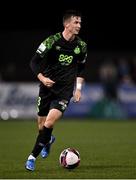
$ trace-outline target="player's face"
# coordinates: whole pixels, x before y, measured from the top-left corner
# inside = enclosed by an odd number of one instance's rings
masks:
[[[72,16],[69,21],[67,25],[67,27],[69,31],[70,32],[75,35],[78,34],[81,28],[81,17],[76,16]]]

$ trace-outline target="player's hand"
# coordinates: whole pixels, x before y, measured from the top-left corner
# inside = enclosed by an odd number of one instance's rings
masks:
[[[52,87],[55,82],[49,78],[42,75],[42,73],[39,73],[37,76],[40,81],[46,86],[50,88],[51,87]]]
[[[81,98],[81,90],[76,89],[73,95],[73,102],[79,102]]]
[[[42,82],[45,86],[50,87],[52,87],[55,82],[49,78],[45,77],[42,79]]]

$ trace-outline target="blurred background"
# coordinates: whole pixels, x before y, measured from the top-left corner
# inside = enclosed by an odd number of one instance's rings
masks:
[[[36,114],[36,100],[38,93],[38,82],[36,78],[33,74],[29,66],[30,61],[40,43],[48,36],[55,33],[63,30],[62,21],[63,12],[67,9],[76,9],[80,10],[83,16],[82,23],[82,27],[80,35],[88,44],[88,57],[86,69],[86,82],[83,88],[83,96],[81,102],[78,104],[71,103],[69,107],[65,113],[65,117],[83,117],[101,119],[105,118],[110,119],[136,119],[136,41],[135,12],[134,5],[130,3],[106,2],[93,2],[70,0],[68,2],[61,0],[54,5],[55,1],[45,2],[36,2],[32,4],[28,4],[28,2],[23,1],[1,4],[0,19],[0,118],[4,120],[11,118],[33,118]]]

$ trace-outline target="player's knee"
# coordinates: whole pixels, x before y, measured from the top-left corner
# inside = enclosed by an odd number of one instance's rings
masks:
[[[39,130],[42,130],[44,125],[43,123],[38,123],[38,126]]]
[[[38,126],[39,130],[42,130],[43,129],[46,118],[42,117],[38,117]]]
[[[53,127],[55,123],[55,121],[49,120],[47,120],[44,124],[45,127],[49,128],[53,128]]]

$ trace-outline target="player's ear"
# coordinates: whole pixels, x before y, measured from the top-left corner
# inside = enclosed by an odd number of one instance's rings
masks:
[[[63,23],[65,28],[69,27],[68,26],[68,21],[66,21]]]
[[[70,20],[71,19],[66,19],[68,20],[65,20],[64,24],[63,22],[64,26],[65,27],[67,28],[69,26]]]

